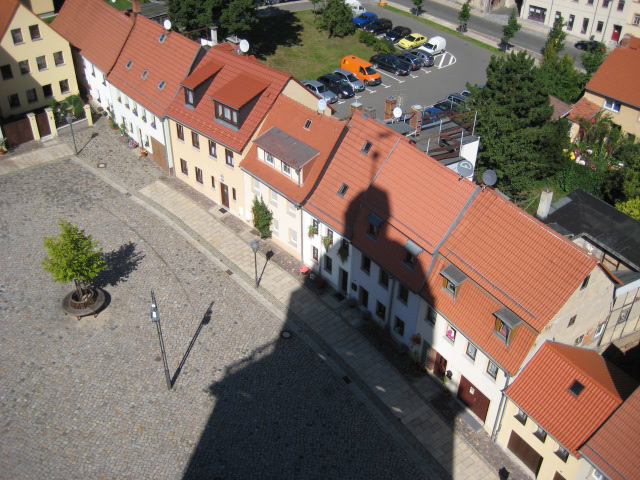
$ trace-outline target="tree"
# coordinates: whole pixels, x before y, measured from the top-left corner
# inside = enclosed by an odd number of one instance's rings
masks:
[[[588,50],[581,55],[581,62],[586,71],[588,78],[590,79],[592,75],[596,72],[607,57],[608,53],[604,45],[602,47],[592,48]]]
[[[640,196],[633,198],[623,202],[616,203],[616,208],[622,212],[628,215],[637,220],[640,220]]]
[[[273,217],[273,214],[265,203],[261,195],[260,199],[256,196],[253,201],[252,206],[253,224],[260,234],[261,238],[271,238],[271,229],[270,229]]]
[[[222,12],[220,16],[220,22],[228,32],[238,36],[247,37],[258,23],[257,12],[257,7],[254,0],[232,0]]]
[[[412,0],[414,5],[415,5],[415,10],[414,8],[415,15],[420,15],[422,6],[423,4],[423,0]]]
[[[565,25],[564,19],[560,16],[556,18],[552,27],[548,34],[543,53],[543,61],[554,59],[560,51],[564,49],[564,40],[566,39],[567,33],[562,29]]]
[[[352,11],[350,7],[345,4],[343,0],[329,0],[327,4],[316,21],[319,28],[328,31],[330,37],[343,37],[354,33],[355,29],[352,19]]]
[[[222,10],[223,0],[169,0],[168,11],[169,17],[175,27],[182,33],[194,32],[194,37],[199,36],[197,31],[211,26],[219,16]]]
[[[59,220],[60,232],[59,237],[48,237],[43,240],[49,256],[44,258],[42,262],[45,271],[53,275],[54,281],[62,283],[73,281],[75,285],[77,300],[82,301],[90,297],[92,293],[90,284],[106,267],[102,252],[97,242],[93,240],[91,235],[87,234],[76,225],[73,225],[67,221]]]
[[[471,16],[471,8],[470,4],[471,0],[467,0],[462,6],[458,14],[458,18],[461,23],[467,23],[469,20]]]
[[[520,30],[521,26],[517,21],[517,14],[516,9],[512,9],[510,14],[508,20],[507,24],[503,26],[503,35],[501,39],[502,44],[504,47],[504,51],[506,51],[509,45],[509,42],[514,35]]]
[[[543,59],[537,71],[539,80],[542,83],[547,94],[552,95],[569,104],[575,103],[581,96],[587,81],[586,75],[575,68],[573,60],[567,53],[562,57],[558,57],[557,55],[549,56]]]

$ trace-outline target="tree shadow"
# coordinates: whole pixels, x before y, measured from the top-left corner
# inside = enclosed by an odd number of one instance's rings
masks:
[[[104,255],[106,269],[100,273],[94,282],[94,285],[99,288],[104,288],[108,286],[114,286],[126,280],[137,268],[139,264],[145,257],[143,254],[136,252],[136,243],[130,242],[122,245],[117,249],[105,254]]]
[[[250,33],[250,39],[253,51],[256,57],[263,60],[267,57],[274,54],[278,47],[300,45],[303,26],[296,16],[291,12],[281,10],[276,7],[270,7],[264,16],[261,17],[256,28]]]

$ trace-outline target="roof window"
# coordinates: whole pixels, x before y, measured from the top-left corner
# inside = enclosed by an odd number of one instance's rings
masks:
[[[128,69],[132,69],[130,68],[132,67],[134,62],[133,60],[129,60],[126,65],[127,70]]]
[[[158,84],[158,89],[163,90],[166,85],[166,83],[164,80],[162,81]]]
[[[309,129],[310,129],[312,122],[309,118],[307,121],[306,119],[306,122],[304,126],[304,128],[308,130]]]
[[[344,197],[349,187],[347,184],[342,184],[342,185],[338,191],[337,195],[341,197]],[[311,120],[307,121],[310,122],[310,121]]]
[[[509,346],[513,339],[518,326],[522,323],[522,319],[508,308],[505,307],[494,313],[495,321],[494,330],[498,336],[505,340],[506,344]]]
[[[367,154],[368,154],[372,146],[372,143],[368,141],[367,141],[361,151],[362,153]]]
[[[141,77],[143,80],[147,78],[149,73],[149,71],[148,70],[144,70],[141,76]]]
[[[368,236],[373,240],[377,239],[376,238],[384,221],[379,216],[372,212],[367,216],[366,220],[368,224],[367,231]]]
[[[440,272],[443,277],[443,287],[452,294],[455,300],[458,288],[467,278],[467,276],[453,264],[451,264]]]
[[[579,394],[583,391],[584,387],[584,385],[579,382],[580,381],[575,380],[569,389],[574,395],[579,396]]]
[[[163,33],[159,38],[159,43],[164,43],[164,42],[166,38],[166,34]]]
[[[416,243],[409,239],[404,245],[405,253],[404,263],[408,268],[413,269],[415,264],[417,263],[417,258],[424,250]]]

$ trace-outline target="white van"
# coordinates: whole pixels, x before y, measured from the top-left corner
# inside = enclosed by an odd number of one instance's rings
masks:
[[[428,53],[432,55],[436,55],[441,53],[445,51],[446,47],[446,41],[443,37],[435,36],[430,39],[427,43],[419,47],[419,49]]]
[[[352,9],[353,17],[356,17],[366,12],[366,10],[358,0],[344,0],[346,5],[348,6]]]

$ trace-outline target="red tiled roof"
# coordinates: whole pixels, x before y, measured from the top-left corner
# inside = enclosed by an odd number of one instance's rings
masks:
[[[444,245],[440,252],[468,276],[539,332],[548,323],[597,265],[597,261],[580,248],[531,216],[491,189],[485,189],[478,196]]]
[[[109,73],[125,43],[134,23],[133,16],[117,10],[102,0],[66,0],[58,15],[51,25],[53,29],[61,35],[75,47],[80,50],[81,54],[105,73]]]
[[[242,107],[268,87],[268,83],[246,73],[242,72],[229,82],[216,91],[214,99],[231,107],[237,109]]]
[[[211,77],[217,73],[223,68],[223,64],[211,60],[206,63],[203,63],[180,84],[189,89],[194,89],[199,86]]]
[[[617,47],[607,57],[588,83],[585,90],[607,97],[614,99],[640,109],[640,88],[638,88],[638,80],[640,77],[640,50],[637,46],[637,41],[632,41],[628,47]]]
[[[441,273],[450,263],[440,255],[436,261],[427,284],[421,293],[433,307],[444,315],[451,323],[468,337],[483,351],[508,372],[512,375],[516,375],[536,339],[538,334],[524,323],[519,327],[509,345],[495,333],[495,319],[494,314],[504,306],[472,281],[467,279],[458,287],[455,301],[451,294],[444,288]]]
[[[577,122],[579,118],[590,119],[600,110],[600,107],[585,97],[582,97],[578,102],[574,104],[571,112],[568,117],[571,121]]]
[[[304,201],[315,184],[321,172],[334,150],[335,146],[346,127],[334,117],[319,114],[285,95],[280,95],[273,106],[260,130],[260,134],[268,132],[272,127],[276,127],[320,152],[316,157],[303,167],[303,183],[300,187],[293,181],[282,173],[258,158],[256,144],[253,145],[240,165],[242,169],[248,172],[284,195],[292,201],[299,204]],[[309,129],[304,128],[306,121],[311,119],[311,125]]]
[[[0,12],[2,12],[2,15],[0,15],[0,39],[2,39],[7,31],[7,30],[20,3],[18,0],[0,0]]]
[[[408,139],[394,132],[379,121],[356,114],[348,124],[349,129],[339,148],[305,206],[308,212],[315,216],[335,230],[350,237],[358,213],[359,197],[368,187],[394,146],[401,143],[408,143]],[[336,195],[343,184],[349,185],[346,194],[342,197]],[[366,142],[371,142],[372,146],[367,155],[361,152]]]
[[[571,111],[572,107],[555,97],[550,95],[550,103],[553,108],[553,114],[552,119],[559,119],[564,117],[568,115]]]
[[[575,456],[580,456],[578,450],[632,392],[636,385],[633,379],[593,351],[547,341],[543,344],[513,383],[507,388],[506,393],[522,410]],[[585,387],[577,397],[569,389],[576,380]]]
[[[189,73],[200,49],[200,45],[176,32],[164,30],[163,26],[141,15],[137,15],[133,29],[117,61],[108,77],[109,82],[157,116],[161,118],[180,88],[180,84]],[[163,80],[166,84],[162,90],[157,87]],[[145,70],[149,72],[147,77],[143,80],[142,75]],[[162,35],[167,35],[163,42],[158,41]],[[126,68],[129,61],[133,61],[132,67]]]
[[[265,65],[261,63],[254,58],[237,54],[227,43],[210,49],[203,59],[200,65],[193,73],[195,75],[211,61],[222,64],[223,68],[217,73],[201,99],[193,109],[186,106],[182,95],[178,95],[167,110],[167,116],[238,152],[243,150],[254,134],[291,77],[287,74]],[[244,119],[239,129],[234,129],[215,120],[215,105],[211,98],[216,98],[219,91],[229,84],[230,88],[234,86],[233,81],[241,73],[267,85],[266,89],[259,94],[255,103]]]
[[[579,451],[592,462],[604,473],[613,480],[630,480],[638,477],[640,470],[640,387],[635,391],[588,441]]]

